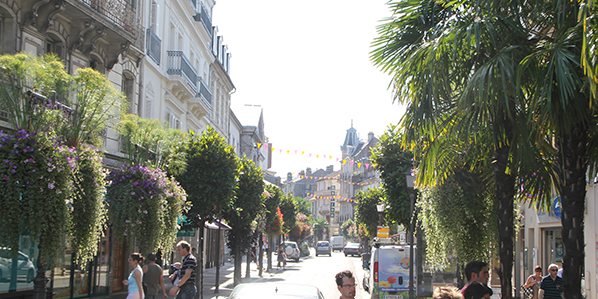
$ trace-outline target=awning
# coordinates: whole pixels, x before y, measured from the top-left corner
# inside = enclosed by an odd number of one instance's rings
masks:
[[[205,225],[206,228],[211,229],[218,229],[220,228],[224,230],[229,230],[232,228],[226,224],[216,220],[215,222],[209,222],[211,223],[206,222]]]

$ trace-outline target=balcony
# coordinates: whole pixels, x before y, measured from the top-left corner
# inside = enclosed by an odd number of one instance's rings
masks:
[[[202,100],[204,100],[211,108],[211,103],[212,95],[211,91],[208,86],[203,80],[200,76],[199,82],[200,84],[200,89],[198,95],[198,97],[202,98]]]
[[[147,29],[147,55],[151,58],[159,65],[160,65],[161,53],[161,40],[151,29]]]
[[[115,24],[121,27],[134,36],[138,36],[138,26],[136,20],[137,13],[136,15],[135,9],[132,5],[123,0],[80,0]]]
[[[207,12],[207,10],[204,5],[205,4],[201,3],[200,18],[202,23],[204,27],[208,33],[211,38],[212,36],[212,23],[210,17]]]
[[[178,77],[183,78],[186,86],[188,90],[191,94],[191,96],[195,96],[198,92],[197,88],[198,76],[196,71],[182,51],[167,51],[168,60],[167,65],[167,74],[173,77]]]

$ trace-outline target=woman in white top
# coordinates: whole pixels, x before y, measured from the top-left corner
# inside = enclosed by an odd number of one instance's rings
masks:
[[[143,273],[140,263],[144,260],[140,253],[132,253],[128,260],[129,265],[134,268],[133,269],[127,280],[122,281],[123,285],[128,286],[128,295],[126,299],[142,299],[144,298],[142,281]]]

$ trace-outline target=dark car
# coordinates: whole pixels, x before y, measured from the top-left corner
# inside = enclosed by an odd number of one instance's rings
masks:
[[[301,298],[310,299],[324,299],[324,297],[318,288],[314,286],[308,285],[293,284],[276,282],[268,282],[266,283],[246,283],[237,285],[229,296],[228,299],[249,299],[280,298],[297,299]]]
[[[354,256],[360,256],[362,251],[361,249],[361,245],[358,243],[349,243],[343,248],[343,252],[345,256],[351,255]]]

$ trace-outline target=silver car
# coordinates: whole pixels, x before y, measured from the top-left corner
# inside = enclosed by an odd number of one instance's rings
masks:
[[[275,282],[269,282],[267,283],[246,283],[237,285],[229,296],[228,299],[246,299],[283,298],[295,298],[318,299],[324,299],[323,295],[317,287],[309,285],[292,284]]]
[[[329,242],[327,241],[318,241],[316,245],[316,256],[323,254],[327,254],[327,255],[331,256],[332,248]]]

